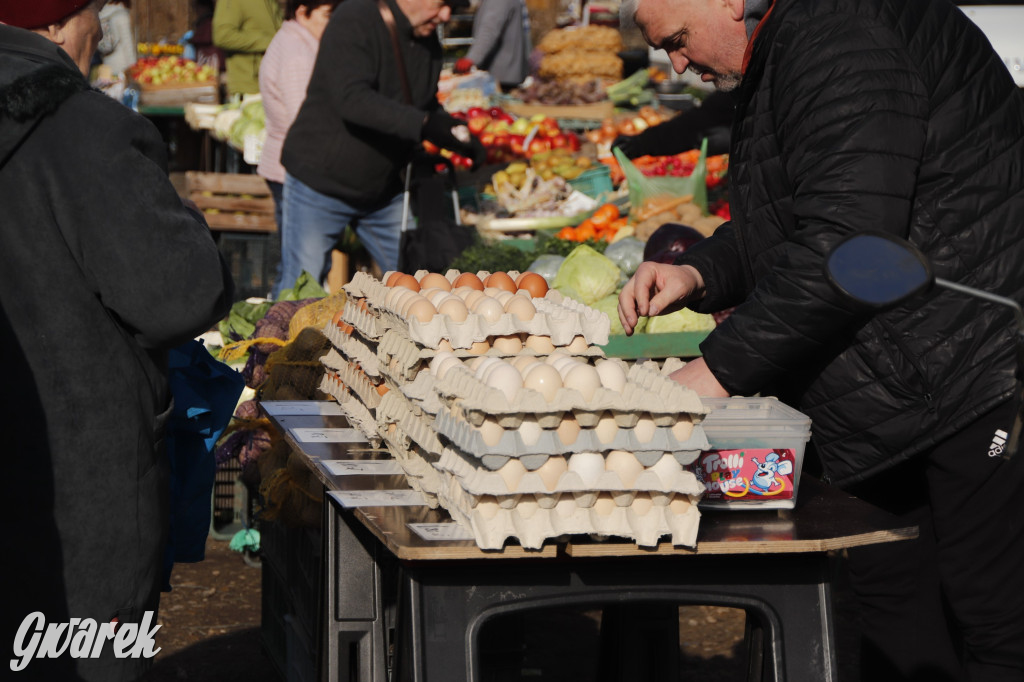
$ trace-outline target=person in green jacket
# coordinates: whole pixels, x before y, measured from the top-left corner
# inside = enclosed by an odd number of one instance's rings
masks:
[[[283,14],[278,0],[220,0],[216,3],[212,23],[213,43],[226,52],[227,91],[229,95],[242,94],[254,94],[259,92],[258,77],[260,64],[264,53],[283,21]]]

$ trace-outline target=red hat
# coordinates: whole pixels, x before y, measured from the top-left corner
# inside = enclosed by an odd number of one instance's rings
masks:
[[[22,28],[31,29],[40,27],[59,22],[88,4],[91,0],[0,0],[0,23]]]

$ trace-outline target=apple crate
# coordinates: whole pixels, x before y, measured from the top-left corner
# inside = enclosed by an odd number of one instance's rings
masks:
[[[157,84],[132,82],[131,86],[139,91],[139,107],[183,107],[188,103],[216,104],[220,101],[218,84],[215,80],[210,82],[176,83],[165,83]]]

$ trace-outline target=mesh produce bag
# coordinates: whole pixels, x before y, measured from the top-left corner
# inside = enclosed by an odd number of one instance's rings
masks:
[[[621,167],[628,185],[630,202],[634,211],[654,199],[691,196],[693,202],[706,213],[708,206],[706,179],[707,171],[707,139],[705,138],[701,146],[699,159],[691,175],[684,177],[656,176],[652,177],[646,176],[616,147],[612,150]]]

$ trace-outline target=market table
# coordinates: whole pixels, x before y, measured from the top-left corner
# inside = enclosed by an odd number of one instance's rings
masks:
[[[702,515],[696,548],[677,548],[663,542],[656,548],[643,548],[629,542],[575,536],[546,543],[539,552],[510,544],[500,551],[481,551],[473,540],[443,538],[462,531],[442,509],[429,509],[394,468],[389,453],[363,442],[332,403],[264,403],[273,420],[323,484],[326,492],[323,521],[320,679],[374,681],[390,679],[413,680],[480,681],[479,632],[489,619],[534,609],[590,605],[607,607],[602,628],[602,650],[613,652],[602,664],[602,680],[660,679],[678,663],[678,645],[667,645],[677,632],[676,604],[712,604],[745,610],[752,657],[751,679],[819,682],[837,679],[832,615],[830,551],[916,537],[917,527],[905,527],[885,512],[804,475],[795,509],[767,511],[707,511]]]

